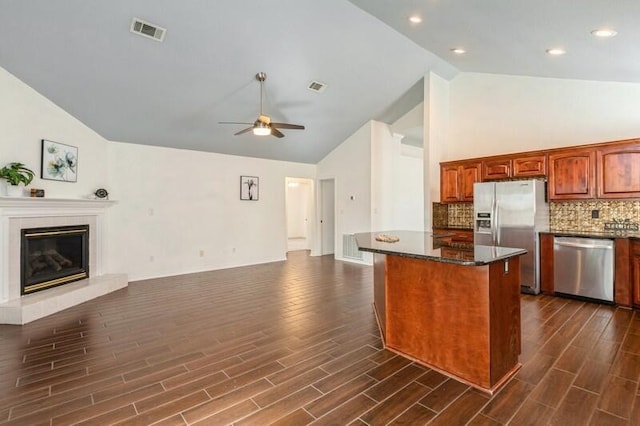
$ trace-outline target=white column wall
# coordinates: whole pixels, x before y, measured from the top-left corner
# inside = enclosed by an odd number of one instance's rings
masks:
[[[368,122],[319,162],[317,166],[317,180],[335,178],[335,225],[336,229],[335,252],[335,258],[344,259],[342,255],[342,235],[348,234],[371,231],[371,193],[372,187],[371,154],[372,122]]]

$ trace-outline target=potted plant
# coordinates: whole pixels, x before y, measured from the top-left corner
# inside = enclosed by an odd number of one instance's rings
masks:
[[[0,178],[7,180],[7,196],[22,196],[23,189],[19,186],[21,182],[26,186],[30,184],[34,177],[34,173],[31,169],[26,168],[24,164],[17,162],[13,162],[0,169]]]

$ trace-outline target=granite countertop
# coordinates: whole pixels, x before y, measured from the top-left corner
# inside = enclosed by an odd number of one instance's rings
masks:
[[[595,238],[608,239],[625,238],[640,239],[640,231],[581,231],[559,230],[550,230],[539,232],[542,234],[551,234],[556,236],[577,237]]]
[[[394,230],[381,232],[355,234],[356,240],[359,250],[375,253],[395,255],[441,262],[473,266],[483,265],[520,255],[525,254],[526,250],[514,248],[478,245],[473,245],[473,259],[467,258],[451,257],[450,250],[442,250],[443,246],[439,241],[441,236],[447,236],[447,234],[440,234],[436,236],[429,232],[407,231]],[[397,236],[400,240],[392,243],[376,241],[376,236],[382,235]]]

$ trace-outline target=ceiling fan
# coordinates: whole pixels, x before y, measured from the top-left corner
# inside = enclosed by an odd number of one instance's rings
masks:
[[[260,112],[258,117],[254,123],[236,122],[219,122],[219,124],[246,124],[251,126],[234,134],[235,136],[252,131],[254,135],[262,136],[271,135],[281,138],[285,136],[279,129],[294,129],[303,130],[306,128],[302,125],[286,123],[282,123],[272,122],[269,116],[263,114],[263,98],[264,82],[267,76],[265,72],[258,72],[255,77],[260,83]]]

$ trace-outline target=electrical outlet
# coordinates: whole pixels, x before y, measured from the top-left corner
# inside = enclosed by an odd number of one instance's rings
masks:
[[[152,254],[149,258],[150,263],[151,262],[154,262],[154,257]]]
[[[199,257],[204,257],[204,250],[200,250],[199,255],[201,256]]]
[[[599,210],[597,209],[595,209],[591,211],[591,218],[595,219],[599,218]]]

